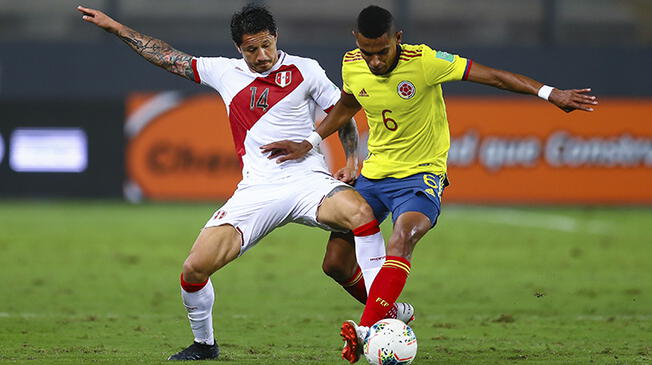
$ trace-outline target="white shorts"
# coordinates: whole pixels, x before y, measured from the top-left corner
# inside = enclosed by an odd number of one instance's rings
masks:
[[[326,195],[339,186],[351,187],[323,172],[311,172],[305,175],[276,181],[272,183],[240,184],[233,195],[206,223],[205,227],[213,227],[228,224],[233,226],[243,235],[240,256],[274,229],[290,222],[319,227],[331,231],[339,231],[317,221],[317,210]]]

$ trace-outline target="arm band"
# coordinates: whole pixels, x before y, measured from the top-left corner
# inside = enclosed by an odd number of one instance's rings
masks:
[[[538,96],[543,99],[547,101],[548,100],[551,93],[554,88],[550,86],[547,85],[543,85],[538,91]]]
[[[309,142],[313,147],[314,148],[318,146],[322,140],[322,138],[316,131],[312,133],[310,133],[312,134],[305,139],[305,140]]]

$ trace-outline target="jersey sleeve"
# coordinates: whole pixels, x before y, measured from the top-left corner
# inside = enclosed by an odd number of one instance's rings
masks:
[[[353,92],[349,83],[347,63],[345,61],[346,57],[342,62],[341,72],[342,74],[342,80],[343,84],[342,89],[343,92],[349,94],[353,94]]]
[[[465,80],[472,63],[472,61],[456,55],[441,51],[434,50],[429,47],[424,45],[423,50],[422,64],[425,78],[428,85],[432,85],[444,83],[450,81],[454,81]]]
[[[339,89],[335,84],[330,81],[325,72],[315,60],[311,68],[311,73],[313,76],[313,81],[310,92],[313,99],[320,107],[321,109],[326,111],[332,107],[339,99],[341,94]]]
[[[228,66],[229,60],[228,58],[220,57],[200,57],[198,58],[193,58],[192,65],[195,76],[195,82],[209,86],[219,91],[222,87],[222,77]]]

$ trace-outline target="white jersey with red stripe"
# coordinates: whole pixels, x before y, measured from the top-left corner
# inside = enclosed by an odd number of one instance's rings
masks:
[[[261,153],[260,146],[279,140],[288,140],[299,142],[308,137],[315,129],[315,113],[318,107],[326,111],[335,104],[340,96],[340,91],[327,77],[324,71],[316,60],[290,55],[280,50],[278,61],[267,73],[252,72],[242,58],[206,57],[195,58],[192,63],[196,76],[195,81],[211,87],[218,91],[227,107],[236,151],[243,163],[243,182],[271,181],[311,171],[329,172],[324,157],[317,147],[311,151],[304,159],[277,163],[275,159],[270,160],[266,154]]]

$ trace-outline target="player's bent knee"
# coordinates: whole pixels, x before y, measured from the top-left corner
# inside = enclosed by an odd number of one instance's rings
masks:
[[[184,264],[184,272],[193,277],[206,279],[210,275],[238,257],[241,245],[241,237],[237,230],[231,226],[223,225],[225,226],[211,227],[203,229],[192,248],[190,253]]]
[[[206,265],[196,261],[191,256],[186,259],[183,265],[182,273],[183,273],[184,280],[190,283],[200,283],[206,281],[214,271]]]
[[[393,233],[388,243],[387,252],[387,256],[398,256],[410,259],[414,248],[419,240],[427,231],[424,231],[416,229],[405,230],[397,229]]]
[[[361,219],[367,223],[375,219],[373,210],[372,209],[366,202],[362,203],[359,208],[360,214]]]
[[[356,207],[354,211],[350,216],[350,229],[354,229],[362,225],[369,223],[375,219],[374,214],[372,209],[366,202],[362,201]]]
[[[412,229],[410,230],[397,232],[397,242],[402,245],[408,247],[413,247],[418,241],[427,231],[423,231],[418,229]]]

